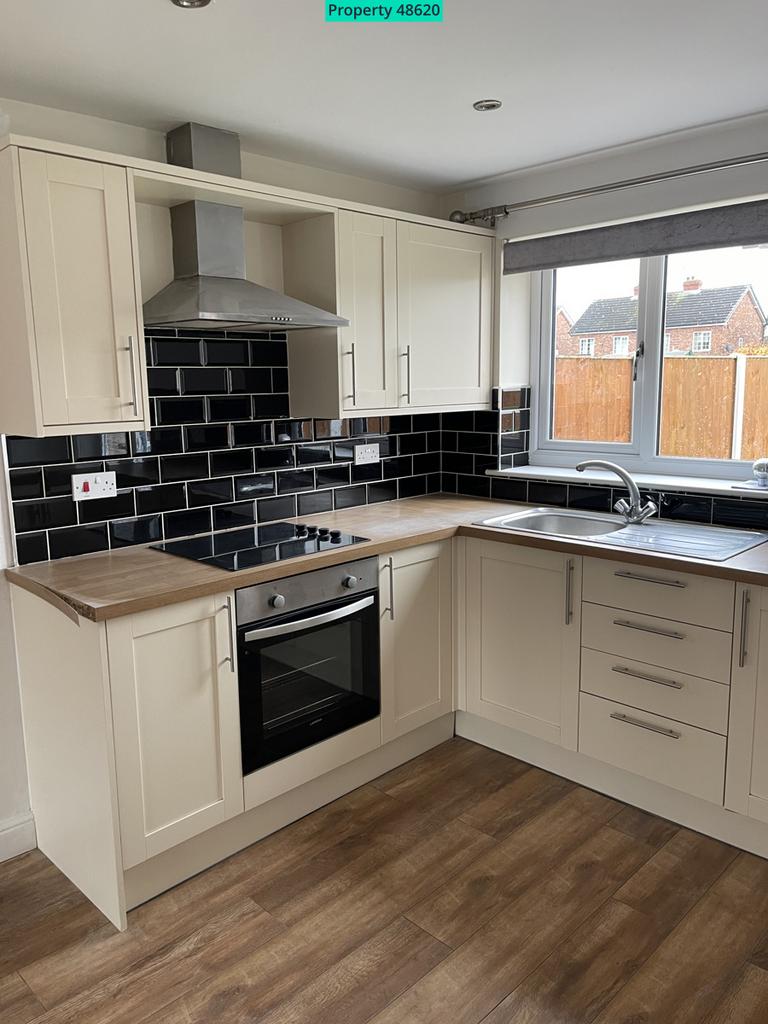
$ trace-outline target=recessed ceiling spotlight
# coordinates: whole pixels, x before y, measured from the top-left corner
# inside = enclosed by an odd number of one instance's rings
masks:
[[[185,9],[192,9],[203,8],[209,5],[213,0],[171,0],[172,3],[178,7]]]
[[[485,99],[483,100],[479,100],[473,103],[474,109],[481,112],[494,111],[500,109],[502,106],[502,101],[497,99]]]

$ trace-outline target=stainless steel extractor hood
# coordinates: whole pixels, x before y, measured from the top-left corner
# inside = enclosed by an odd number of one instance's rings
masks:
[[[247,280],[245,274],[244,211],[236,206],[193,200],[171,208],[173,246],[174,280],[143,305],[144,325],[186,328],[244,329],[258,327],[276,330],[348,326],[349,321],[337,315]],[[167,135],[168,161],[173,164],[240,177],[239,137],[232,133],[188,123]]]

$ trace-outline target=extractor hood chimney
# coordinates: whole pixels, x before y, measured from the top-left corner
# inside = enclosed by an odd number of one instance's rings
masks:
[[[276,330],[348,326],[349,320],[247,280],[245,273],[244,212],[240,207],[195,200],[171,208],[173,245],[174,281],[144,304],[144,325],[184,328],[247,329],[257,327]],[[168,163],[232,177],[241,176],[239,135],[196,124],[185,124],[167,135]]]

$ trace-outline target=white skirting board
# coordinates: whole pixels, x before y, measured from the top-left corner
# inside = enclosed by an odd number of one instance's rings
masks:
[[[709,802],[660,784],[642,778],[574,751],[567,750],[470,713],[459,711],[456,715],[456,735],[499,751],[639,808],[762,857],[768,859],[768,825],[732,812]]]
[[[26,813],[0,822],[0,863],[36,848],[37,843],[34,819],[31,812]]]

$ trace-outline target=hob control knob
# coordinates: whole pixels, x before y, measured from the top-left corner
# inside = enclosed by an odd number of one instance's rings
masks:
[[[269,599],[269,605],[274,609],[281,609],[285,607],[286,603],[286,598],[280,594],[276,594]]]
[[[348,575],[342,582],[342,586],[348,590],[352,590],[356,588],[358,584],[358,578],[352,575]]]
[[[318,534],[321,539],[327,539],[330,533],[329,528],[325,527],[320,527],[318,530]]]

